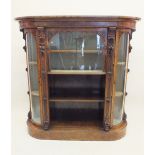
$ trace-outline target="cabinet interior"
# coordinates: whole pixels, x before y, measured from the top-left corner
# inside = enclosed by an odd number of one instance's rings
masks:
[[[51,120],[72,121],[94,121],[96,120],[101,121],[103,117],[103,110],[105,86],[105,76],[103,75],[49,75],[48,79],[49,87],[49,94],[50,108]]]

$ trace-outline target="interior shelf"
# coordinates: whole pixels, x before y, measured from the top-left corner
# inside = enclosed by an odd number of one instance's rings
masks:
[[[31,94],[35,96],[39,96],[39,92],[37,91],[31,91]]]
[[[62,74],[75,75],[105,75],[106,73],[104,71],[100,70],[52,70],[47,73],[49,74],[62,75]]]
[[[92,102],[90,103],[99,102],[104,102],[104,99],[100,97],[84,97],[86,98],[82,97],[84,98],[78,97],[53,97],[48,100],[51,102],[63,102],[61,101],[70,102]],[[37,91],[33,91],[30,93],[34,96],[39,96],[39,92]],[[119,94],[116,95],[119,96]]]
[[[117,65],[125,65],[127,63],[125,62],[118,62]]]
[[[81,102],[85,103],[90,102],[88,103],[100,102],[104,102],[104,99],[102,98],[95,98],[91,97],[87,98],[75,98],[71,97],[73,98],[69,97],[67,98],[59,97],[54,97],[48,100],[51,102],[59,102],[59,103],[64,101],[65,102]]]
[[[37,62],[35,61],[29,61],[29,64],[32,65],[37,65]]]
[[[75,50],[48,50],[48,53],[81,53],[82,50],[78,50],[74,49]],[[101,54],[102,50],[99,49],[99,50],[94,49],[96,50],[88,49],[87,50],[83,50],[85,54],[86,53],[96,53],[100,52]]]

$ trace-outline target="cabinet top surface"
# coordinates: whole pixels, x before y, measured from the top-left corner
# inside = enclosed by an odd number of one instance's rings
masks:
[[[39,21],[109,21],[107,22],[114,21],[125,21],[130,20],[128,21],[133,20],[131,21],[136,20],[140,20],[140,18],[139,17],[125,16],[24,16],[22,17],[18,17],[14,19],[17,20],[24,20]]]

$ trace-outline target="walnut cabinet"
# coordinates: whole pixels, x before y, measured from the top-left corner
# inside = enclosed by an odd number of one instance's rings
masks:
[[[140,19],[136,17],[116,16],[35,16],[30,17],[20,17],[16,18],[20,24],[20,29],[23,33],[25,44],[23,48],[26,52],[28,81],[29,89],[30,109],[27,122],[29,134],[34,137],[41,139],[81,140],[115,140],[119,139],[125,135],[126,127],[127,126],[126,115],[124,106],[126,93],[127,74],[129,73],[128,64],[129,55],[132,49],[130,42],[132,38],[132,34],[135,30],[135,23]]]

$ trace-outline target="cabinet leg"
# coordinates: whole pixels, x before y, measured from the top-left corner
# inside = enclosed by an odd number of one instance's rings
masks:
[[[44,130],[48,130],[50,126],[49,122],[44,122],[43,124],[43,128]]]

